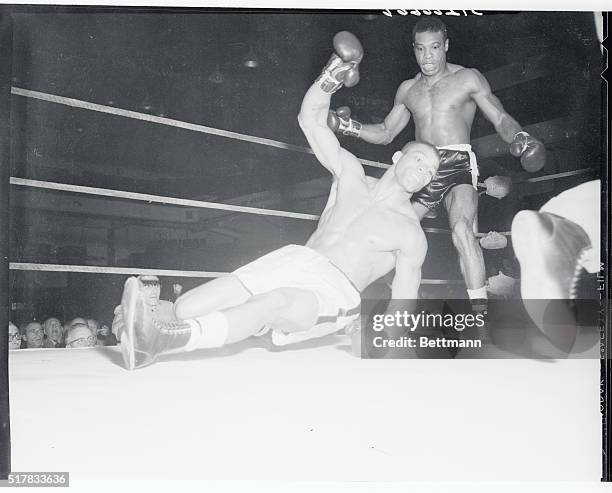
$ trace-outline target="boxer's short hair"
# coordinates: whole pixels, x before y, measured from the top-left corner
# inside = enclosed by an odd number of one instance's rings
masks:
[[[447,31],[445,24],[439,19],[435,17],[424,17],[418,21],[413,28],[412,33],[413,43],[417,33],[428,32],[441,32],[445,41],[448,38]]]

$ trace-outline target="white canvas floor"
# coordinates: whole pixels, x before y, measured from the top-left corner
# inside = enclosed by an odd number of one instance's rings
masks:
[[[329,337],[298,349],[275,352],[251,342],[217,351],[206,351],[165,357],[152,366],[132,373],[123,369],[118,348],[12,351],[9,358],[13,471],[67,471],[78,477],[230,479],[343,481],[458,480],[570,480],[599,481],[601,468],[601,416],[599,412],[599,360],[534,361],[530,360],[361,360],[351,355],[345,338]]]

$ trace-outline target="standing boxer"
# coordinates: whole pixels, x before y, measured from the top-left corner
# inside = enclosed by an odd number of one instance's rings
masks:
[[[545,164],[545,150],[542,143],[522,130],[521,126],[506,112],[497,97],[493,95],[487,81],[478,70],[448,63],[446,59],[449,43],[445,26],[439,19],[432,17],[419,20],[413,30],[413,49],[420,71],[415,77],[402,83],[397,92],[393,109],[381,124],[364,125],[350,118],[350,110],[345,107],[330,113],[330,126],[332,130],[376,144],[389,144],[407,125],[412,114],[415,121],[416,140],[433,144],[440,150],[441,160],[437,175],[428,186],[413,196],[414,210],[420,219],[443,203],[448,213],[453,243],[458,252],[461,270],[466,283],[469,298],[480,304],[487,298],[485,269],[482,251],[474,235],[474,222],[477,217],[478,195],[476,188],[478,172],[475,155],[471,150],[470,141],[471,126],[478,106],[503,140],[510,144],[510,152],[521,159],[522,166],[531,173],[540,170]]]

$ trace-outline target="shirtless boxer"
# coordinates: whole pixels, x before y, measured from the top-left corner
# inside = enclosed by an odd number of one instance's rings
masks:
[[[445,26],[439,19],[431,17],[418,21],[413,30],[413,49],[420,71],[415,77],[402,83],[397,92],[392,110],[381,124],[364,125],[350,118],[350,111],[345,106],[332,114],[336,117],[330,120],[332,130],[377,144],[389,144],[407,125],[412,114],[414,118],[416,140],[433,144],[440,150],[441,161],[438,173],[428,186],[413,196],[414,211],[420,219],[443,203],[448,213],[453,243],[459,254],[460,265],[470,300],[483,300],[487,298],[485,269],[482,251],[474,235],[474,224],[477,217],[478,195],[476,188],[478,172],[475,156],[471,150],[470,141],[471,126],[478,106],[503,140],[510,144],[510,152],[521,159],[521,163],[526,170],[534,172],[542,168],[545,161],[545,152],[543,144],[522,130],[521,126],[505,111],[497,97],[492,94],[489,84],[479,71],[446,62],[446,54],[449,44]]]
[[[150,316],[151,311],[145,309],[143,285],[135,278],[127,279],[122,300],[124,328],[121,347],[126,367],[133,369],[152,363],[159,354],[223,346],[272,329],[272,342],[281,345],[337,332],[359,318],[360,292],[371,283],[396,267],[392,288],[393,298],[416,298],[421,276],[421,266],[427,250],[426,239],[410,201],[412,194],[428,184],[439,165],[438,151],[430,144],[413,142],[406,145],[392,167],[379,179],[367,177],[359,160],[343,148],[327,125],[331,94],[344,85],[355,85],[358,80],[358,65],[363,55],[362,47],[356,37],[345,31],[334,37],[335,52],[319,77],[305,94],[298,120],[317,158],[333,177],[329,198],[316,229],[305,246],[289,245],[272,252],[230,274],[202,285],[180,296],[174,306],[177,322],[164,323]]]

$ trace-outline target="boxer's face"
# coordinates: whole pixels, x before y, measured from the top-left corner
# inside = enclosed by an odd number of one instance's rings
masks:
[[[13,324],[9,322],[8,333],[8,337],[9,349],[19,349],[21,345],[21,335],[17,327]]]
[[[55,342],[61,342],[63,335],[63,328],[59,320],[55,318],[49,318],[43,323],[43,327],[44,331],[47,336],[47,338]]]
[[[413,46],[415,56],[422,73],[427,76],[432,76],[444,70],[446,62],[446,53],[448,49],[448,39],[445,40],[442,32],[423,32],[416,33]]]
[[[28,348],[38,348],[42,347],[43,343],[43,339],[44,333],[43,328],[41,324],[37,322],[31,322],[26,326],[25,333],[26,340]]]
[[[407,192],[413,193],[419,190],[428,184],[434,177],[438,168],[439,162],[438,152],[428,145],[413,144],[405,150],[403,155],[395,165],[395,175],[399,183],[404,187]]]

